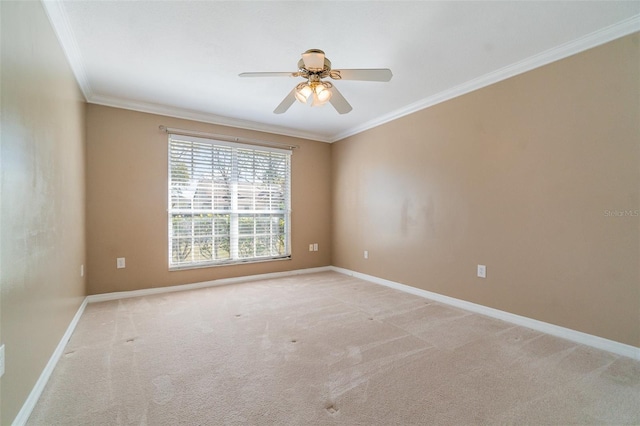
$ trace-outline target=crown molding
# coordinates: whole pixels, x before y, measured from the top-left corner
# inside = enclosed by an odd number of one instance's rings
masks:
[[[121,98],[95,95],[90,98],[86,101],[89,103],[147,113],[155,114],[213,124],[236,128],[299,138],[322,142],[329,142],[329,138],[325,136],[311,132],[307,132],[280,126],[274,126],[247,120],[237,119],[175,107],[151,103],[135,101]]]
[[[76,39],[67,17],[63,2],[59,0],[41,0],[49,19],[87,102],[102,105],[192,120],[220,125],[323,142],[333,143],[405,116],[490,85],[565,58],[633,33],[640,31],[640,14],[634,16],[579,38],[466,82],[423,99],[364,123],[333,135],[326,135],[279,126],[275,126],[248,120],[243,120],[180,108],[107,96],[97,95],[91,89]]]
[[[358,126],[349,129],[332,137],[329,142],[335,142],[376,127],[386,123],[446,101],[507,79],[579,53],[636,32],[640,31],[640,14],[584,36],[502,68],[436,94],[411,104]]]
[[[323,142],[329,142],[330,138],[324,135],[278,126],[274,126],[247,120],[242,120],[180,108],[145,102],[133,101],[128,99],[98,95],[91,89],[76,37],[69,22],[63,1],[57,0],[41,0],[46,13],[69,64],[86,101],[90,103],[149,113],[157,114],[231,127],[257,131]]]
[[[83,94],[86,101],[92,97],[93,92],[90,86],[85,68],[77,42],[77,40],[69,22],[67,13],[61,0],[42,0],[41,2],[51,25],[62,49],[69,63],[70,67]]]

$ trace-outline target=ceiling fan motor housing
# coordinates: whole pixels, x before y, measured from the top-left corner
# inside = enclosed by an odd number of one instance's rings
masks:
[[[329,76],[331,69],[331,61],[327,58],[322,50],[316,49],[309,49],[302,54],[303,58],[299,60],[298,67],[303,77],[308,77],[304,74],[310,74],[318,75],[321,79]],[[310,62],[317,62],[318,56],[322,57],[323,61],[322,68],[318,67],[308,67],[305,63],[305,58],[310,59]],[[313,61],[314,58],[317,61]]]

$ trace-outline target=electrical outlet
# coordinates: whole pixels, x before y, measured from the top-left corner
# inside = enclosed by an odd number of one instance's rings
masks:
[[[312,251],[314,251],[314,246],[313,244],[309,244],[309,249],[310,253]]]
[[[5,348],[4,344],[0,346],[0,376],[1,378],[4,374],[5,370],[5,352],[4,348]]]
[[[486,265],[477,265],[477,276],[481,278],[486,278]]]
[[[364,252],[364,259],[368,259],[368,252],[366,249]]]
[[[318,251],[318,243],[314,243],[313,245],[313,249],[314,251]]]
[[[117,258],[117,267],[118,269],[125,268],[125,258]]]

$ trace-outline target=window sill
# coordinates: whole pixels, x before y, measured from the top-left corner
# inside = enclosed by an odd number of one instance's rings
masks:
[[[271,262],[292,260],[292,256],[290,255],[288,256],[280,257],[276,258],[254,259],[242,261],[234,261],[222,262],[210,263],[188,264],[175,266],[171,266],[168,268],[169,272],[177,271],[181,271],[195,269],[210,268],[214,267],[235,266],[250,264]]]

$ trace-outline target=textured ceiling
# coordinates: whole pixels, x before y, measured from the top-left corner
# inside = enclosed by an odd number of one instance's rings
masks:
[[[259,2],[237,1],[44,1],[45,7],[88,102],[115,106],[331,142],[389,120],[605,42],[640,29],[640,2],[590,1],[549,2],[507,1],[440,2],[436,1],[390,2],[367,1]],[[249,71],[296,71],[301,52],[311,48],[323,49],[335,68],[391,68],[394,77],[389,83],[340,81],[335,84],[353,107],[353,111],[341,116],[329,105],[317,109],[296,103],[283,115],[271,112],[301,78],[239,78],[238,73]]]

